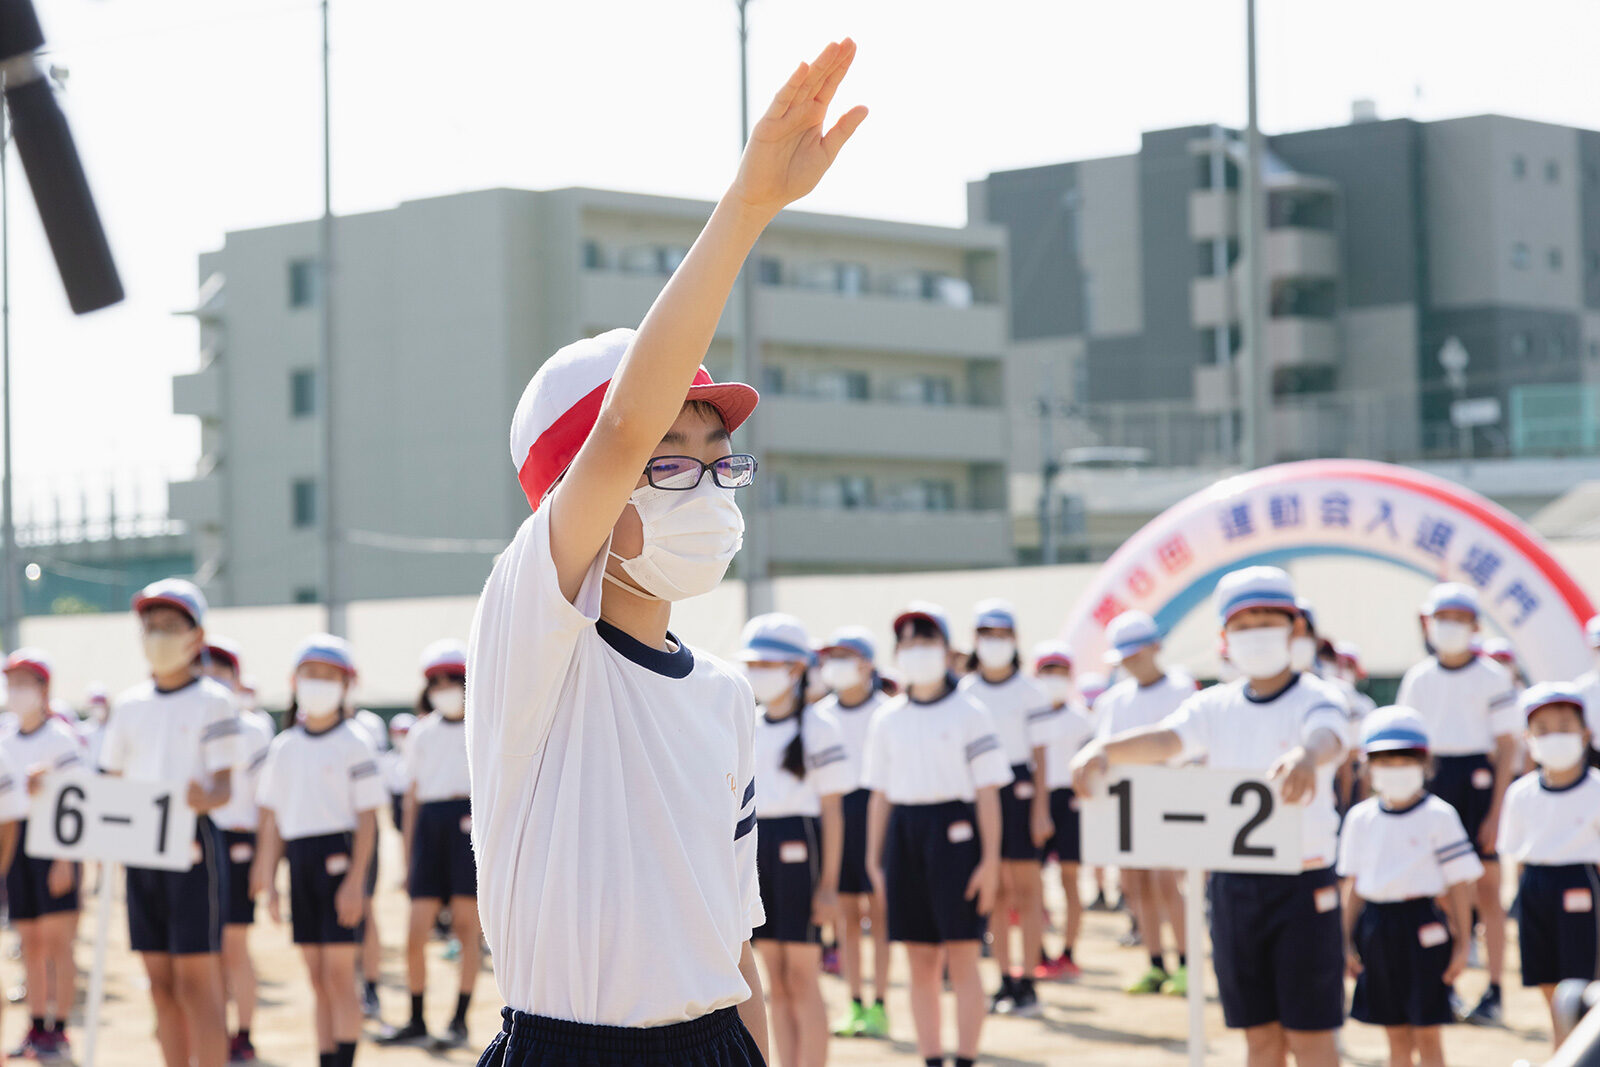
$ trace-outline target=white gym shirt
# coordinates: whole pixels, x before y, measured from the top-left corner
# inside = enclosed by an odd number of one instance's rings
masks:
[[[838,725],[849,763],[849,772],[853,783],[852,790],[859,787],[864,761],[867,737],[873,718],[891,698],[875,686],[868,697],[859,705],[845,706],[836,693],[830,693],[815,703],[816,709],[832,717]]]
[[[423,803],[468,797],[470,789],[465,720],[449,720],[440,713],[435,712],[417,721],[408,735],[403,754],[406,782],[415,786],[418,802]]]
[[[1403,677],[1394,703],[1414,709],[1424,722],[1434,756],[1484,755],[1494,751],[1496,736],[1521,734],[1523,723],[1513,679],[1504,668],[1485,656],[1475,656],[1461,668],[1447,668],[1432,656],[1410,667]]]
[[[804,712],[801,728],[806,766],[805,778],[797,778],[783,767],[785,753],[797,731],[795,714],[774,722],[757,710],[753,744],[756,773],[756,814],[760,819],[790,816],[820,816],[821,810],[820,797],[851,792],[855,787],[856,781],[839,726],[833,718],[814,705]]]
[[[1359,803],[1349,811],[1340,834],[1337,868],[1338,876],[1355,878],[1355,895],[1372,902],[1394,902],[1423,897],[1438,897],[1455,884],[1476,882],[1484,871],[1455,809],[1435,795],[1424,793],[1419,801],[1401,810],[1386,809],[1375,796]]]
[[[117,697],[106,726],[100,757],[101,769],[138,781],[172,783],[209,782],[212,775],[236,764],[241,728],[230,690],[210,678],[198,677],[176,690],[161,692],[151,679],[134,686]]]
[[[84,764],[84,748],[75,730],[54,716],[47,716],[33,732],[25,733],[18,728],[0,737],[0,745],[13,766],[18,768],[24,779],[36,768],[44,768],[50,771],[63,771],[80,767]]]
[[[272,810],[280,836],[286,841],[356,830],[360,814],[387,805],[389,796],[383,784],[374,753],[359,728],[345,720],[322,732],[313,734],[301,723],[273,739],[259,777],[256,796],[260,807]]]
[[[878,712],[869,731],[861,785],[886,795],[893,804],[922,805],[974,800],[978,788],[1003,786],[1014,780],[1011,767],[987,709],[958,687],[936,701],[925,703],[912,700],[908,693],[893,698]]]
[[[1052,702],[1034,682],[1019,669],[1006,681],[996,684],[985,681],[977,671],[962,679],[958,687],[988,711],[1008,762],[1013,767],[1032,764],[1033,748],[1047,745],[1059,730],[1059,724]]]
[[[274,736],[270,723],[263,721],[266,717],[254,712],[241,712],[239,716],[241,727],[239,738],[239,759],[232,769],[230,798],[227,804],[211,813],[212,821],[223,830],[239,832],[255,832],[259,825],[259,810],[257,799],[259,776]]]
[[[1525,775],[1508,786],[1502,807],[1497,840],[1497,850],[1503,859],[1514,863],[1551,866],[1600,863],[1600,773],[1591,767],[1570,786],[1555,789],[1545,785],[1538,770]]]
[[[1080,704],[1068,703],[1059,708],[1057,734],[1047,746],[1046,761],[1046,782],[1051,791],[1073,787],[1071,762],[1081,748],[1096,736],[1096,727],[1089,714]]]
[[[1161,679],[1142,687],[1134,677],[1126,677],[1105,691],[1095,703],[1094,713],[1098,736],[1103,739],[1134,729],[1153,726],[1163,721],[1197,691],[1192,679],[1183,674],[1165,673]]]

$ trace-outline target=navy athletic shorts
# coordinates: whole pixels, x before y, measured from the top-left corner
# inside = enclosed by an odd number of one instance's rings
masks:
[[[1597,976],[1600,936],[1595,908],[1600,907],[1600,876],[1592,863],[1555,866],[1527,865],[1523,870],[1518,897],[1520,905],[1519,937],[1523,986],[1552,985],[1568,978],[1594,980]]]
[[[476,870],[470,835],[471,822],[470,803],[467,797],[423,803],[418,806],[409,865],[409,894],[412,899],[436,899],[446,902],[452,897],[477,897]]]
[[[1226,1026],[1239,1030],[1278,1021],[1287,1030],[1311,1032],[1335,1029],[1342,1025],[1344,1004],[1344,955],[1339,882],[1332,868],[1321,868],[1290,876],[1215,872],[1208,881],[1214,964]]]
[[[1009,861],[1036,861],[1040,859],[1040,850],[1034,845],[1031,834],[1031,814],[1035,787],[1031,770],[1026,764],[1012,766],[1013,781],[999,789],[1002,828],[1001,859]]]
[[[1358,1021],[1372,1025],[1428,1027],[1454,1023],[1449,990],[1442,977],[1450,961],[1453,943],[1445,916],[1430,897],[1394,902],[1365,902],[1354,926],[1353,941],[1364,970],[1356,980],[1350,1015]]]
[[[586,1024],[537,1016],[507,1008],[502,1008],[502,1029],[479,1059],[477,1067],[611,1067],[766,1067],[757,1044],[744,1026],[736,1008],[724,1008],[693,1020],[656,1027],[631,1028]]]
[[[858,789],[842,796],[843,828],[843,850],[838,890],[840,894],[859,895],[872,893],[874,889],[867,874],[865,861],[866,853],[867,820],[871,791],[867,789]]]
[[[1481,860],[1495,860],[1495,853],[1485,853],[1479,845],[1479,833],[1487,817],[1493,798],[1494,769],[1489,756],[1482,754],[1451,756],[1435,756],[1433,775],[1427,784],[1427,789],[1447,802],[1457,811],[1467,835]]]
[[[1053,854],[1060,863],[1078,863],[1081,859],[1081,824],[1074,791],[1069,786],[1050,791],[1050,811],[1055,830],[1054,835],[1045,850],[1047,854]]]
[[[228,871],[221,833],[206,815],[198,816],[192,852],[195,861],[189,870],[181,872],[128,867],[125,874],[130,947],[133,951],[179,955],[220,953],[223,921],[229,889]]]
[[[335,904],[335,896],[349,871],[353,856],[353,832],[343,832],[295,839],[285,842],[285,850],[289,863],[290,900],[292,924],[292,939],[295,944],[351,944],[360,941],[361,923],[349,928],[338,921]]]
[[[227,860],[229,887],[224,918],[225,925],[248,925],[254,922],[254,900],[250,893],[249,878],[255,855],[257,836],[256,831],[223,830],[222,834]]]
[[[759,891],[767,921],[751,933],[750,939],[795,943],[820,943],[820,930],[812,921],[812,901],[820,876],[821,849],[818,819],[804,816],[757,818],[757,871]]]
[[[13,921],[30,921],[46,915],[80,910],[79,888],[81,879],[81,864],[73,863],[73,884],[66,894],[58,897],[51,894],[48,887],[48,874],[55,861],[51,859],[31,857],[22,853],[20,843],[16,855],[5,879],[9,918]],[[18,843],[26,841],[27,821],[23,820],[19,825]]]
[[[894,941],[934,944],[982,939],[987,926],[975,900],[966,900],[966,888],[982,857],[974,804],[963,800],[926,805],[894,805],[890,815],[884,851],[889,938]]]

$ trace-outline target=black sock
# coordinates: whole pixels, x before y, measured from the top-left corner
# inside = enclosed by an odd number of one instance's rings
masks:
[[[956,1057],[954,1061],[955,1067],[974,1067],[976,1061],[972,1058],[960,1057]]]
[[[1060,958],[1067,962],[1073,962],[1073,950],[1070,946],[1063,949],[1063,950]]]
[[[366,995],[370,997],[376,997],[377,993],[377,982],[369,980],[364,982],[364,987]]]
[[[862,1009],[864,1006],[864,1002],[862,997],[852,997],[852,1003],[856,1009]]]
[[[924,1062],[927,1067],[944,1067],[944,1060],[942,1056],[926,1057]]]
[[[1164,961],[1164,957],[1159,953],[1153,953],[1150,958],[1153,967],[1158,970],[1165,972]]]
[[[1178,963],[1180,968],[1186,968],[1187,964],[1186,953],[1178,953]]]
[[[46,1030],[45,1020],[43,1016],[33,1016],[30,1021],[32,1030],[42,1032]]]
[[[319,1067],[339,1067],[337,1052],[319,1052]]]
[[[423,1023],[423,994],[417,993],[412,993],[410,997],[411,1005],[411,1022],[419,1024]]]
[[[883,998],[879,997],[874,1001],[874,1005],[879,1008],[883,1007],[885,1002]]]
[[[465,1025],[467,1013],[471,998],[471,993],[459,993],[455,1014],[453,1018],[453,1022]]]
[[[53,1033],[60,1034],[64,1033],[66,1024],[65,1020],[57,1018],[52,1025]]]
[[[250,1039],[250,1030],[247,1028],[240,1028],[236,1036],[244,1043],[248,1044]]]
[[[357,1042],[339,1042],[335,1054],[335,1067],[352,1067],[354,1060]]]
[[[1487,992],[1497,997],[1501,995],[1501,989],[1499,983],[1491,982],[1488,987]]]

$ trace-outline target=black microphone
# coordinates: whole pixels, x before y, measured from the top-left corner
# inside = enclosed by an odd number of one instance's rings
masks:
[[[0,71],[4,77],[4,96],[11,123],[12,134],[73,312],[83,314],[117,303],[124,298],[123,288],[71,134],[48,80],[32,58],[45,41],[31,0],[0,0]]]

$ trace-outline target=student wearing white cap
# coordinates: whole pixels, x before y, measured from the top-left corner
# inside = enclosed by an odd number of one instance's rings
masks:
[[[418,707],[427,712],[410,730],[403,756],[407,784],[402,823],[407,861],[407,888],[411,901],[406,950],[410,1016],[407,1024],[383,1040],[391,1044],[430,1044],[437,1049],[457,1048],[468,1041],[466,1018],[481,963],[476,870],[471,843],[470,783],[465,731],[466,650],[461,642],[445,638],[428,646],[422,657],[423,688]],[[455,1012],[443,1035],[431,1039],[422,1013],[427,981],[426,946],[437,919],[446,906],[460,947],[458,991]]]
[[[1044,953],[1034,972],[1036,978],[1079,978],[1081,971],[1073,958],[1083,910],[1078,882],[1081,857],[1080,821],[1075,794],[1071,787],[1071,760],[1095,734],[1095,728],[1076,701],[1072,677],[1073,666],[1071,650],[1060,641],[1046,641],[1035,646],[1032,652],[1032,674],[1059,719],[1046,751],[1047,780],[1053,834],[1043,851],[1056,857],[1065,903],[1062,952],[1053,958]]]
[[[1416,709],[1426,726],[1433,746],[1434,768],[1428,790],[1456,808],[1486,870],[1478,883],[1475,905],[1483,926],[1489,987],[1468,1016],[1469,1021],[1492,1024],[1502,1021],[1501,982],[1505,949],[1505,912],[1500,896],[1500,870],[1496,855],[1496,834],[1503,795],[1513,776],[1520,725],[1514,681],[1501,665],[1472,651],[1472,642],[1478,627],[1479,607],[1477,592],[1456,582],[1434,586],[1423,606],[1425,633],[1432,654],[1404,673],[1395,703]]]
[[[274,738],[259,778],[260,829],[251,879],[252,895],[266,893],[269,912],[276,922],[281,914],[275,876],[281,859],[288,857],[293,942],[300,948],[315,996],[314,1028],[318,1042],[320,1067],[350,1067],[361,1030],[361,1008],[356,992],[356,958],[365,893],[364,874],[377,840],[376,812],[387,799],[374,754],[357,727],[342,715],[355,671],[347,644],[335,635],[317,634],[305,639],[297,653],[292,681],[296,725]]]
[[[984,995],[977,965],[987,916],[992,912],[1000,885],[1001,819],[998,791],[1013,776],[989,712],[959,687],[950,669],[949,626],[943,611],[935,605],[915,603],[895,619],[896,665],[907,689],[878,712],[869,730],[863,784],[874,791],[869,806],[867,864],[870,877],[886,893],[890,939],[905,943],[909,963],[911,1004],[919,1051],[928,1065],[943,1067],[940,993],[946,973],[956,999],[957,1067],[971,1067],[976,1058],[985,1014]]]
[[[1594,740],[1600,737],[1600,614],[1588,620],[1585,627],[1585,635],[1588,646],[1596,655],[1596,666],[1575,679],[1574,683],[1585,699],[1585,723],[1591,737],[1591,747],[1587,755],[1589,766],[1600,766],[1600,740]]]
[[[65,1026],[76,999],[77,970],[73,955],[73,942],[80,906],[81,865],[67,860],[38,858],[18,854],[5,876],[6,900],[10,923],[18,932],[26,977],[25,985],[31,1025],[21,1047],[11,1054],[19,1058],[66,1059],[70,1054]],[[49,713],[52,667],[48,654],[36,648],[19,648],[4,661],[8,709],[15,717],[15,729],[3,735],[0,746],[10,764],[26,777],[28,794],[36,794],[48,773],[77,770],[83,766],[83,750],[75,731]],[[26,819],[20,828],[25,840]]]
[[[733,452],[730,436],[753,410],[758,396],[747,384],[715,384],[701,366],[738,272],[768,221],[815,186],[866,114],[858,107],[825,128],[828,107],[856,52],[848,39],[798,68],[755,126],[735,180],[636,331],[612,331],[571,344],[543,363],[519,401],[511,436],[513,462],[533,513],[495,564],[478,606],[469,647],[468,739],[481,912],[506,1010],[487,1062],[507,1067],[566,1058],[649,1067],[697,1058],[709,1067],[754,1064],[764,1059],[766,1021],[749,933],[764,923],[755,871],[752,692],[741,671],[683,644],[669,632],[672,602],[715,589],[741,544],[743,523],[733,492],[755,482],[755,460]]]
[[[1587,767],[1584,754],[1591,741],[1585,723],[1584,694],[1572,683],[1543,683],[1528,688],[1519,699],[1530,753],[1538,769],[1518,779],[1508,790],[1500,816],[1499,843],[1506,858],[1523,866],[1518,893],[1522,985],[1539,987],[1549,1005],[1558,983],[1566,979],[1594,980],[1600,977],[1600,925],[1597,921],[1600,894],[1600,771]]]
[[[1360,1022],[1385,1027],[1392,1066],[1444,1067],[1440,1026],[1455,1022],[1449,988],[1465,968],[1470,937],[1472,889],[1483,870],[1454,808],[1425,790],[1430,741],[1421,719],[1409,708],[1390,707],[1377,710],[1363,722],[1361,743],[1374,796],[1351,808],[1340,833],[1337,873],[1344,879],[1348,970],[1356,979],[1350,1015]]]
[[[224,983],[220,955],[228,886],[222,835],[210,816],[230,800],[241,728],[229,690],[203,675],[196,664],[205,643],[205,598],[191,582],[167,578],[147,586],[133,601],[152,678],[119,694],[109,717],[100,757],[101,770],[137,781],[161,783],[188,782],[185,800],[196,813],[195,863],[183,872],[127,867],[126,888],[131,949],[141,954],[150,986],[158,1038],[167,1067],[221,1067],[228,1053]]]
[[[1290,637],[1297,610],[1290,577],[1279,568],[1257,566],[1230,572],[1218,583],[1214,600],[1228,654],[1244,677],[1194,694],[1162,723],[1089,743],[1075,762],[1075,787],[1083,791],[1100,786],[1109,764],[1161,764],[1176,758],[1197,759],[1212,767],[1262,773],[1279,785],[1284,803],[1305,805],[1302,821],[1303,872],[1295,875],[1211,874],[1208,887],[1214,962],[1225,1023],[1246,1033],[1248,1067],[1277,1067],[1291,1053],[1300,1067],[1334,1067],[1338,1059],[1336,1035],[1343,1021],[1344,959],[1338,882],[1333,868],[1338,828],[1333,792],[1333,776],[1347,749],[1348,716],[1339,694],[1317,678],[1290,670]]]
[[[771,612],[751,619],[743,631],[741,657],[759,707],[754,736],[757,872],[765,922],[750,935],[766,971],[772,1047],[780,1067],[821,1067],[827,1060],[829,1029],[819,982],[821,963],[820,925],[836,918],[843,824],[841,797],[856,785],[839,724],[806,701],[806,676],[812,660],[811,642],[798,618]]]
[[[1107,690],[1096,704],[1097,736],[1104,739],[1162,723],[1196,692],[1195,682],[1185,674],[1167,671],[1160,665],[1161,633],[1154,619],[1145,612],[1133,610],[1120,614],[1108,625],[1106,663],[1120,667],[1128,676]],[[1184,902],[1176,871],[1123,869],[1119,870],[1119,881],[1133,911],[1134,921],[1150,960],[1150,967],[1125,989],[1128,993],[1186,995],[1188,983]],[[1178,966],[1169,971],[1163,952],[1161,935],[1163,919],[1171,930]]]
[[[256,1058],[251,1036],[259,983],[249,949],[248,935],[254,920],[254,901],[250,893],[250,875],[254,860],[259,819],[256,793],[261,769],[275,732],[270,716],[240,707],[238,711],[240,730],[237,754],[231,777],[230,801],[211,816],[221,831],[228,865],[228,898],[225,908],[222,948],[222,962],[229,1001],[234,1005],[237,1024],[229,1039],[229,1062],[250,1062]],[[210,636],[199,661],[202,672],[234,694],[238,707],[241,681],[241,651],[234,642],[219,636]]]
[[[817,712],[838,723],[847,758],[852,789],[842,797],[843,832],[839,887],[839,917],[836,925],[840,948],[841,968],[851,999],[847,1015],[833,1028],[836,1036],[886,1038],[889,1030],[885,1004],[889,983],[890,962],[888,928],[883,895],[874,888],[866,872],[867,815],[871,791],[860,784],[868,731],[875,715],[890,698],[874,666],[876,646],[869,629],[849,625],[834,632],[820,651],[820,677],[832,692],[816,703]],[[873,945],[873,976],[874,998],[869,1004],[864,996],[862,921],[869,921]]]
[[[1036,1015],[1041,1011],[1032,973],[1042,957],[1043,916],[1041,850],[1055,834],[1051,818],[1046,746],[1062,732],[1063,724],[1059,710],[1021,666],[1014,607],[1007,601],[990,598],[975,605],[975,650],[969,664],[972,672],[960,681],[960,689],[988,710],[1012,773],[1012,781],[1000,788],[1002,828],[1000,894],[991,918],[992,952],[999,967],[1001,985],[991,1001],[991,1012]],[[1013,956],[1012,926],[1020,927],[1021,959]]]

